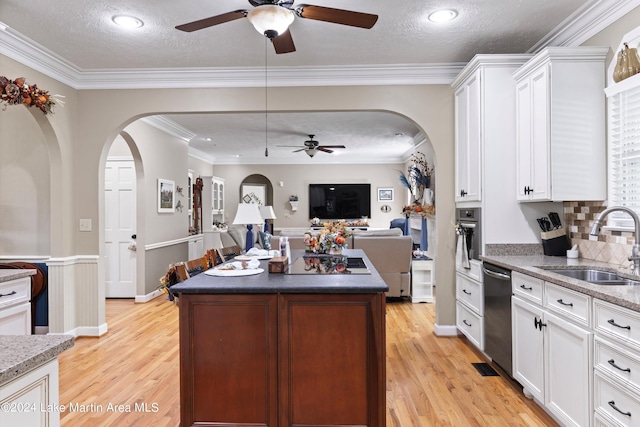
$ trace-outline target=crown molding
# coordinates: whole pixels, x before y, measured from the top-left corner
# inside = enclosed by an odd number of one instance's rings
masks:
[[[588,2],[562,22],[558,26],[539,41],[527,52],[531,53],[536,53],[548,46],[576,46],[580,45],[640,5],[640,0],[593,0]]]
[[[152,126],[170,135],[178,138],[188,143],[193,138],[197,135],[186,128],[185,128],[165,116],[159,115],[142,117],[140,120],[151,126]]]
[[[82,69],[78,67],[0,22],[0,53],[75,89],[142,89],[180,88],[257,87],[265,87],[265,67],[217,68],[124,69]],[[449,84],[466,64],[463,63],[443,64],[394,64],[386,65],[269,67],[269,86],[333,86],[356,85],[402,85]]]

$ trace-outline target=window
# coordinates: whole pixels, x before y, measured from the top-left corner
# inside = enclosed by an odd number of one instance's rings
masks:
[[[640,214],[640,84],[635,83],[635,87],[630,86],[609,96],[609,124],[609,159],[608,163],[609,169],[609,206],[627,206]],[[633,228],[633,222],[629,216],[615,211],[610,216],[607,226],[626,228]],[[638,82],[637,78],[633,80]]]

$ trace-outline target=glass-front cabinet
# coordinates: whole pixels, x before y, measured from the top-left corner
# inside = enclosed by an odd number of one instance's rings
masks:
[[[225,183],[224,179],[216,177],[212,177],[212,222],[224,222],[224,206],[225,208],[224,195]]]

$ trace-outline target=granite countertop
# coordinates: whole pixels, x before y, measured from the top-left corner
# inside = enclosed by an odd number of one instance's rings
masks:
[[[214,277],[202,273],[170,288],[173,293],[242,293],[246,294],[257,293],[374,293],[387,292],[389,288],[366,256],[363,250],[355,249],[348,249],[343,252],[345,256],[363,258],[372,274],[327,274],[305,275],[268,273],[268,260],[262,260],[260,266],[265,271],[256,275],[236,277]],[[292,250],[292,259],[295,260],[305,253],[301,250]]]
[[[596,285],[585,281],[546,271],[550,269],[583,269],[590,268],[614,272],[624,277],[636,280],[640,280],[639,276],[633,276],[628,269],[623,269],[617,264],[612,264],[586,259],[569,259],[565,257],[536,255],[532,256],[481,256],[483,261],[547,281],[591,296],[621,306],[640,312],[640,285]]]
[[[0,269],[0,283],[29,276],[37,274],[35,269]]]
[[[1,386],[48,362],[56,357],[65,350],[74,346],[74,337],[67,335],[0,335],[0,386]]]

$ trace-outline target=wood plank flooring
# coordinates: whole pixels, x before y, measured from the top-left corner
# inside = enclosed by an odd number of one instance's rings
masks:
[[[179,426],[179,394],[178,307],[160,297],[146,304],[134,304],[132,300],[107,300],[108,333],[100,338],[77,338],[74,347],[60,354],[60,403],[66,406],[66,411],[60,414],[62,427],[89,426]],[[470,363],[486,361],[463,337],[437,338],[433,333],[435,304],[387,303],[387,427],[474,426],[553,426],[558,425],[533,402],[523,396],[518,383],[499,377],[482,377]]]

